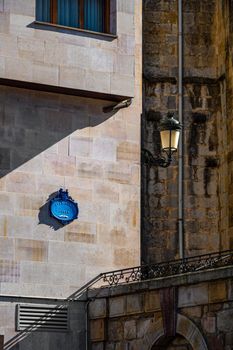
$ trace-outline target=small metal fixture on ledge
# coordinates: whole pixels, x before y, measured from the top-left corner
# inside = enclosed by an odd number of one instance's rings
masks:
[[[173,153],[177,151],[180,132],[182,127],[179,121],[175,120],[174,113],[168,113],[166,117],[162,119],[158,128],[160,134],[162,149],[165,154],[163,157],[161,154],[154,156],[150,151],[146,149],[142,149],[142,162],[151,166],[158,166],[166,168],[170,165],[172,161],[172,157]]]

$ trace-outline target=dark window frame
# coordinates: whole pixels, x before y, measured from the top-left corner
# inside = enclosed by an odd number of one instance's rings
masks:
[[[104,21],[103,25],[104,31],[100,33],[112,34],[110,32],[110,0],[103,0],[104,2],[104,15],[103,17]],[[57,0],[50,0],[50,23],[54,25],[59,25],[57,22],[58,11]],[[79,7],[79,26],[77,27],[69,27],[72,28],[77,29],[86,30],[84,26],[84,1],[86,0],[75,0],[78,1]]]

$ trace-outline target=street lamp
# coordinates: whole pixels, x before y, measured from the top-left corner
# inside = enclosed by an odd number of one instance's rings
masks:
[[[151,166],[158,166],[166,168],[170,165],[172,161],[172,157],[173,153],[177,151],[179,138],[180,134],[181,126],[180,122],[174,118],[174,113],[168,113],[166,117],[162,119],[158,128],[160,133],[161,143],[161,149],[165,156],[158,155],[154,156],[149,150],[145,149],[142,150],[142,156],[143,162]]]

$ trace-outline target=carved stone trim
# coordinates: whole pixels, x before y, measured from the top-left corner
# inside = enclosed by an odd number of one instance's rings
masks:
[[[167,288],[160,290],[160,299],[163,318],[163,321],[164,333],[166,337],[174,337],[176,334],[177,312],[178,297],[176,296],[178,295],[177,291],[177,287],[170,287],[172,288]]]
[[[183,336],[195,350],[208,350],[206,342],[201,332],[195,324],[189,319],[185,315],[177,314],[176,334],[179,334]],[[158,349],[162,349],[163,344],[165,344],[168,338],[172,338],[165,335],[163,325],[162,319],[160,319],[156,322],[151,322],[144,337],[143,343],[146,350]]]

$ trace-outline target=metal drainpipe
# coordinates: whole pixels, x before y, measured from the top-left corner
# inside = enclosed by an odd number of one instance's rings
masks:
[[[182,127],[180,134],[179,149],[179,163],[178,170],[179,168],[178,181],[178,220],[179,242],[179,255],[182,260],[185,257],[184,252],[184,188],[183,184],[184,170],[184,161],[183,157],[184,151],[183,141],[184,137],[184,132]],[[178,28],[179,32],[178,39],[178,82],[178,96],[179,104],[178,102],[179,120],[183,126],[183,5],[182,0],[178,0]]]
[[[88,320],[89,312],[89,305],[92,300],[91,299],[87,299],[87,301],[85,307],[86,318],[85,322],[86,340],[86,350],[89,350],[90,346],[89,348],[89,341],[88,322],[89,318]]]

